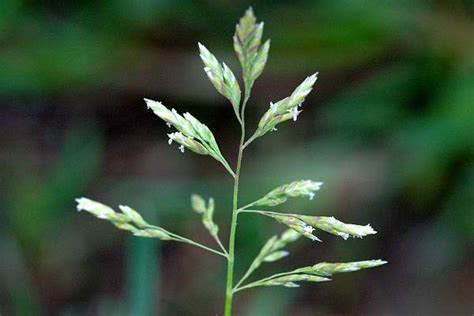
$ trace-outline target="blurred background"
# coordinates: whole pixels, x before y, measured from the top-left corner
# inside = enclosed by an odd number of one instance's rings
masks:
[[[84,195],[113,206],[124,203],[138,209],[151,222],[210,245],[214,245],[189,205],[190,192],[215,197],[222,238],[227,242],[232,180],[218,163],[208,157],[185,153],[167,144],[167,127],[146,108],[143,97],[159,100],[181,112],[190,111],[212,129],[226,158],[234,165],[239,132],[231,107],[214,89],[203,72],[196,45],[200,41],[240,75],[231,40],[237,20],[251,4],[259,20],[265,21],[264,37],[273,39],[266,70],[257,82],[247,112],[250,133],[270,103],[287,96],[307,75],[319,70],[320,78],[303,107],[304,111],[297,123],[289,122],[254,143],[245,154],[242,182],[242,203],[249,203],[277,186],[295,179],[312,179],[326,183],[313,201],[294,198],[278,209],[310,214],[333,215],[346,222],[372,225],[380,234],[360,240],[345,240],[321,233],[322,245],[301,240],[290,248],[292,257],[260,268],[255,277],[324,261],[332,262],[382,258],[390,264],[373,270],[336,276],[331,283],[303,285],[300,289],[266,288],[245,291],[235,301],[235,315],[471,315],[474,310],[474,4],[470,1],[303,1],[157,0],[43,1],[1,0],[0,9],[0,315],[211,315],[222,314],[225,265],[222,259],[186,245],[135,238],[87,214],[76,212],[74,198]],[[241,275],[263,243],[273,234],[285,230],[279,223],[245,213],[239,220],[237,275]]]

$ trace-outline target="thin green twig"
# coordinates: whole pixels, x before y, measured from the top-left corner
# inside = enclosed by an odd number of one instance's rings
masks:
[[[141,227],[143,228],[158,229],[162,231],[163,231],[170,236],[174,238],[172,239],[179,242],[187,243],[198,247],[211,252],[227,258],[228,256],[227,254],[214,249],[199,243],[192,240],[179,235],[157,226],[152,225],[149,225]]]
[[[229,257],[224,253],[204,245],[199,243],[192,240],[176,234],[166,231],[171,237],[175,238],[175,240],[180,242],[187,243],[206,250],[224,257],[227,258]]]
[[[221,156],[223,160],[220,161],[221,163],[230,174],[234,179],[236,176],[235,172],[232,169],[229,165],[228,163],[222,155]]]
[[[214,236],[213,234],[213,237],[219,246],[226,256],[228,256],[228,252],[224,246],[223,245],[219,237],[216,235]]]
[[[257,258],[255,258],[252,262],[247,270],[243,276],[234,287],[234,292],[235,290],[235,289],[239,287],[251,274],[255,269],[253,269],[253,266],[256,261]]]
[[[238,212],[240,212],[250,207],[254,206],[257,202],[258,201],[254,201],[254,202],[248,204],[237,209]]]
[[[243,147],[244,149],[250,145],[256,138],[258,138],[257,134],[255,133],[244,143]]]
[[[288,215],[293,216],[291,215],[296,215],[298,214],[285,213],[275,212],[262,210],[258,210],[246,209],[242,208],[237,211],[240,213],[251,213],[260,214],[265,216],[276,215]]]
[[[261,283],[268,281],[275,278],[287,275],[291,275],[292,274],[297,273],[297,268],[296,270],[285,272],[279,273],[250,283],[241,287],[237,287],[237,285],[234,289],[234,293],[235,293],[242,290],[254,287],[261,286]]]

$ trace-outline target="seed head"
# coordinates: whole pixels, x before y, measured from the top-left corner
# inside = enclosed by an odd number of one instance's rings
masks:
[[[325,231],[332,234],[339,236],[346,240],[350,237],[356,237],[361,238],[365,236],[378,233],[369,225],[362,226],[364,225],[347,224],[338,220],[333,217],[315,216],[298,216],[299,219],[312,226]]]
[[[282,214],[280,215],[276,215],[272,213],[268,213],[267,215],[273,218],[279,222],[286,225],[300,234],[312,240],[313,241],[317,241],[321,242],[321,240],[313,234],[314,228],[309,225],[308,225],[303,221],[292,215],[286,215]]]
[[[283,203],[287,201],[288,197],[295,197],[306,196],[310,198],[308,199],[313,199],[316,191],[320,190],[323,183],[310,180],[298,180],[281,186],[276,188],[270,192],[261,199],[256,202],[256,205],[263,206],[275,206]]]
[[[306,97],[311,91],[317,79],[318,72],[306,78],[296,89],[295,89],[291,95],[275,103],[271,102],[269,110],[264,114],[259,123],[256,133],[256,137],[261,137],[269,131],[273,130],[277,124],[291,119],[296,122],[298,116],[301,112],[300,108]]]
[[[362,269],[371,268],[383,265],[387,263],[387,261],[378,259],[376,260],[370,260],[354,262],[342,263],[328,263],[324,262],[316,264],[306,269],[305,271],[313,273],[318,275],[325,276],[332,276],[333,274],[357,271]]]

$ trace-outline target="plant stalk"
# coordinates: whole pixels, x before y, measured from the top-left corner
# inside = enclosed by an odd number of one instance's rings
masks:
[[[224,316],[231,316],[232,311],[233,291],[233,285],[234,259],[235,237],[237,222],[238,210],[238,196],[239,188],[240,170],[242,161],[243,151],[244,129],[243,129],[241,140],[239,147],[239,151],[238,155],[237,164],[234,182],[233,200],[232,215],[230,231],[229,240],[228,253],[227,278],[226,288],[225,309]]]
[[[244,114],[245,106],[247,102],[249,94],[247,92],[242,105],[241,120],[239,121],[241,126],[241,137],[240,141],[234,180],[233,200],[231,224],[229,236],[228,257],[227,271],[226,292],[225,301],[224,316],[232,316],[232,306],[234,290],[233,289],[233,280],[235,257],[234,253],[235,247],[235,239],[237,222],[238,212],[238,204],[239,184],[241,167],[244,148],[245,136],[245,119]]]

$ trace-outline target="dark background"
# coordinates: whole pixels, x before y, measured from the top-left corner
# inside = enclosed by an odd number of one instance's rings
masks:
[[[322,261],[351,261],[376,258],[388,259],[389,264],[373,270],[336,276],[331,283],[303,285],[300,289],[264,288],[246,291],[235,302],[236,315],[472,315],[474,308],[474,163],[474,34],[472,1],[194,1],[151,0],[51,1],[2,0],[0,6],[0,315],[211,315],[222,314],[225,264],[222,259],[186,245],[134,238],[89,215],[75,212],[74,198],[84,195],[110,205],[127,204],[141,211],[149,221],[212,245],[196,214],[190,211],[189,196],[191,192],[215,196],[222,239],[227,240],[232,181],[217,161],[166,145],[168,128],[146,108],[143,97],[159,100],[181,112],[191,112],[212,129],[226,158],[234,165],[239,132],[230,104],[216,92],[204,74],[196,47],[199,40],[240,75],[231,40],[236,22],[250,4],[265,25],[264,38],[272,38],[269,61],[262,77],[257,82],[247,110],[250,133],[270,102],[286,97],[307,75],[319,70],[320,77],[297,122],[282,123],[278,131],[256,141],[245,154],[242,183],[242,203],[251,202],[276,186],[297,179],[312,179],[326,183],[313,201],[295,198],[278,209],[317,215],[333,215],[347,222],[370,224],[380,233],[360,240],[345,240],[321,233],[322,244],[301,240],[290,248],[292,257],[260,268],[258,277]],[[241,217],[239,224],[237,274],[241,274],[266,239],[284,227],[269,220],[249,214]]]

